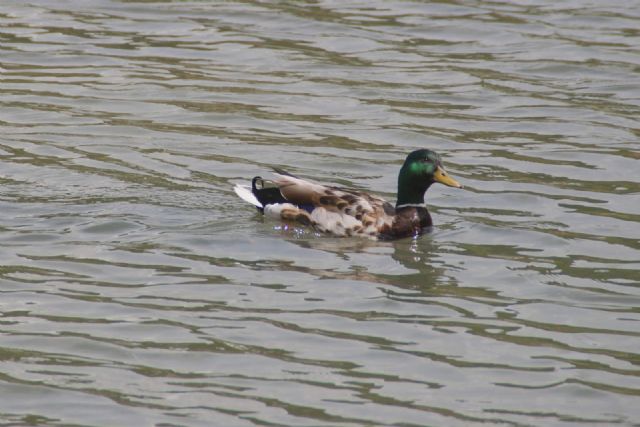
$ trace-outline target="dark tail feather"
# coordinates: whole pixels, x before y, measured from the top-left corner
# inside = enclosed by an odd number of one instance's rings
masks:
[[[287,202],[280,192],[279,188],[275,187],[265,187],[265,181],[259,176],[257,176],[252,179],[252,192],[258,200],[263,206],[263,207],[269,204],[283,203]],[[256,208],[262,213],[264,213],[264,208]],[[259,183],[261,188],[258,188],[258,183]]]

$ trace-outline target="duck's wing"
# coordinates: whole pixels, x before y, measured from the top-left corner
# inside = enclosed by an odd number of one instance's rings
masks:
[[[309,205],[315,207],[322,207],[328,210],[336,212],[344,212],[354,216],[359,213],[364,213],[381,215],[388,214],[393,214],[395,210],[390,204],[383,199],[367,193],[339,187],[326,186],[289,175],[276,174],[276,178],[273,182],[277,185],[284,199],[291,203],[302,206]]]
[[[373,236],[378,235],[381,230],[391,226],[395,212],[395,208],[383,199],[366,193],[343,188],[322,185],[289,175],[277,174],[274,181],[283,197],[287,202],[304,210],[309,213],[309,220],[317,229],[339,235],[352,235],[361,234]]]

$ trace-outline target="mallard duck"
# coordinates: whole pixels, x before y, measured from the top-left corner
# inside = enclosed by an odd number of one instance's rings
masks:
[[[396,207],[383,199],[360,191],[339,187],[328,186],[308,181],[294,176],[277,168],[274,179],[268,182],[257,176],[253,178],[251,187],[236,185],[234,189],[237,195],[254,206],[265,215],[310,226],[319,231],[336,236],[362,236],[381,239],[392,239],[410,236],[417,236],[430,229],[432,220],[424,201],[424,194],[434,182],[438,182],[451,187],[462,188],[461,184],[447,174],[437,153],[426,149],[421,149],[412,152],[408,155],[399,173]]]

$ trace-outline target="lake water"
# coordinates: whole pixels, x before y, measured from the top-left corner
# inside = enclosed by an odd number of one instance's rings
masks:
[[[0,423],[10,426],[639,426],[640,408],[640,7],[639,1],[540,0],[502,1],[80,1],[4,0],[0,6]],[[438,151],[465,191],[436,185],[426,195],[436,226],[430,235],[390,242],[333,238],[264,219],[232,192],[233,185],[280,167],[305,178],[363,189],[393,200],[398,169],[408,151],[424,147]]]

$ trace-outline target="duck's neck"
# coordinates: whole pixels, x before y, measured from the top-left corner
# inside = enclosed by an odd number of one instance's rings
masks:
[[[411,206],[424,205],[424,196],[431,183],[422,183],[418,184],[415,182],[408,182],[400,175],[398,182],[398,193],[397,197],[396,208],[406,206]]]

